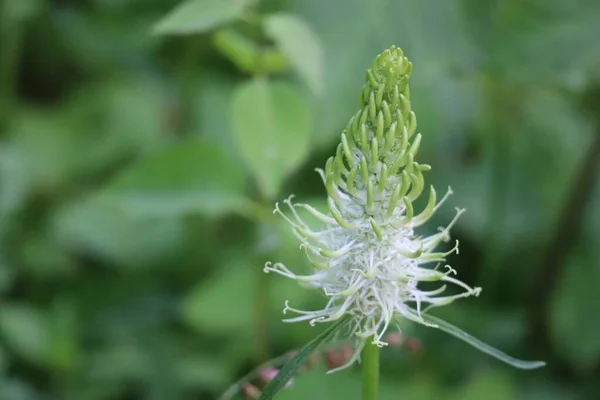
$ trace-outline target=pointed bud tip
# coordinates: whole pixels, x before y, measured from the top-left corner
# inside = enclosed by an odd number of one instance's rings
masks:
[[[402,86],[401,91],[406,85],[412,71],[412,65],[409,60],[405,57],[403,51],[398,47],[392,46],[385,50],[377,56],[373,65],[373,74],[375,78],[379,83],[383,83],[388,90],[393,88],[396,85]]]

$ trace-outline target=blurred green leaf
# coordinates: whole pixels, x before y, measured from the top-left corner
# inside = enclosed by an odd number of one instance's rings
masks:
[[[600,310],[600,294],[598,290],[600,283],[600,266],[597,258],[592,257],[593,252],[581,245],[576,247],[565,268],[562,278],[559,282],[552,304],[551,313],[551,330],[554,341],[561,354],[572,363],[583,369],[592,368],[600,359],[600,342],[598,338],[598,320],[590,317],[590,310]]]
[[[303,162],[309,151],[311,123],[311,114],[306,101],[294,86],[281,82],[272,82],[262,78],[258,78],[239,86],[232,100],[232,112],[233,130],[242,154],[247,164],[257,180],[264,197],[271,199],[277,197],[285,177]]]
[[[47,360],[50,367],[55,370],[64,373],[68,373],[71,369],[75,367],[79,354],[78,324],[78,320],[74,302],[62,299],[55,302],[49,315],[47,324],[48,336]]]
[[[20,250],[22,261],[25,265],[23,266],[22,270],[27,272],[29,276],[42,280],[48,280],[60,278],[72,277],[76,272],[76,268],[70,256],[65,249],[60,246],[54,235],[54,231],[45,229],[45,227],[41,227],[23,239]]]
[[[191,140],[167,147],[150,155],[115,178],[102,193],[104,195],[134,215],[156,216],[179,215],[194,212],[199,212],[215,215],[233,212],[244,204],[244,181],[241,169],[218,146],[202,140]]]
[[[191,85],[190,91],[192,111],[191,132],[194,136],[204,137],[218,145],[231,158],[238,158],[240,153],[233,135],[230,118],[229,105],[237,84],[242,80],[237,77],[218,70],[210,69],[203,72],[195,84]]]
[[[230,334],[235,336],[238,332],[251,330],[254,312],[254,301],[256,295],[254,282],[258,280],[267,259],[252,253],[251,249],[244,247],[243,250],[228,254],[220,264],[216,266],[216,274],[194,286],[184,299],[180,310],[183,320],[197,331],[220,335]],[[270,286],[270,311],[272,318],[279,322],[283,318],[282,311],[285,301],[289,300],[295,307],[303,307],[309,299],[314,299],[316,292],[302,287],[292,280],[281,280]],[[277,254],[288,256],[277,261],[288,261],[299,260],[304,261],[302,252],[298,250],[299,257],[290,257],[291,250],[297,250],[298,246],[291,233],[278,230],[281,234],[281,243],[278,236],[274,237],[277,242]],[[294,264],[294,269],[304,266]],[[258,254],[263,254],[259,248]]]
[[[199,354],[197,355],[190,355],[181,357],[179,362],[175,367],[177,370],[177,376],[185,387],[200,389],[204,389],[208,388],[215,389],[219,389],[230,383],[232,373],[231,368],[237,359],[232,363],[222,357],[211,357],[206,354]]]
[[[154,86],[140,79],[110,79],[96,84],[87,86],[71,95],[56,108],[39,108],[23,107],[16,116],[13,131],[13,143],[5,148],[6,158],[0,162],[0,175],[3,169],[12,174],[6,184],[12,183],[13,187],[7,187],[7,196],[36,189],[53,193],[95,177],[131,157],[154,150],[165,141],[162,116],[166,107],[163,103],[162,93]]]
[[[119,79],[106,80],[87,87],[70,97],[66,105],[73,121],[70,130],[82,138],[74,142],[76,148],[89,147],[84,157],[78,153],[76,168],[84,168],[90,164],[102,165],[108,163],[113,163],[130,155],[146,154],[167,142],[167,134],[174,130],[173,121],[169,119],[172,106],[165,90],[156,82],[144,77],[126,75]]]
[[[254,298],[251,283],[256,275],[250,268],[241,268],[235,265],[224,265],[219,268],[218,274],[196,286],[185,298],[181,306],[181,311],[183,320],[198,331],[220,334],[228,334],[236,335],[240,332],[247,331],[252,325],[253,310],[252,303]],[[260,264],[255,268],[261,268]]]
[[[318,37],[303,19],[291,14],[280,13],[267,16],[265,22],[265,30],[267,35],[274,41],[289,60],[298,73],[315,94],[319,94],[323,91],[324,59],[325,55],[322,46]]]
[[[491,400],[510,400],[518,398],[513,382],[509,377],[497,372],[493,370],[483,371],[477,373],[463,386],[450,395],[448,399],[455,400],[479,400],[484,398]]]
[[[9,22],[15,21],[20,22],[28,19],[35,15],[41,7],[41,0],[22,0],[20,1],[2,1],[0,4],[0,11],[2,11],[2,19],[6,18],[6,20],[1,22],[11,21]]]
[[[17,400],[40,400],[40,395],[36,391],[33,386],[24,380],[14,379],[10,379],[2,380],[0,377],[0,398],[4,399]]]
[[[14,304],[4,303],[0,308],[0,332],[7,346],[16,353],[31,362],[41,364],[46,360],[48,343],[47,326],[44,315],[38,310],[24,304]]]
[[[36,184],[36,188],[48,189],[56,187],[64,183],[69,177],[72,172],[74,139],[78,137],[79,132],[75,132],[69,127],[70,117],[67,112],[52,112],[44,110],[36,110],[22,109],[15,119],[13,131],[15,147],[21,156],[21,161],[25,164],[27,172],[31,175],[32,184]]]
[[[285,72],[289,66],[287,59],[279,50],[271,46],[266,47],[256,39],[250,38],[249,35],[232,28],[221,28],[213,36],[213,42],[216,48],[234,64],[241,71],[251,74],[272,74]]]
[[[132,214],[118,204],[106,198],[91,197],[68,203],[57,209],[53,218],[53,233],[62,248],[69,250],[74,250],[84,254],[90,253],[110,261],[116,262],[121,267],[139,268],[148,264],[156,264],[168,258],[182,241],[183,232],[181,224],[177,219],[163,217],[146,219]]]
[[[90,352],[84,371],[91,381],[96,383],[98,387],[118,387],[121,382],[133,379],[138,380],[142,380],[152,366],[148,364],[145,355],[145,350],[129,340],[117,340],[103,346],[97,351]]]
[[[292,2],[292,12],[308,22],[320,39],[326,58],[324,69],[324,82],[323,95],[315,100],[315,145],[322,147],[329,146],[339,139],[339,134],[352,114],[356,112],[358,92],[365,76],[365,67],[369,66],[373,56],[381,49],[375,49],[372,42],[372,37],[381,27],[380,23],[372,24],[372,10],[378,8],[377,2],[366,2],[362,0],[346,0],[343,4],[332,1],[325,3],[319,0],[305,0]],[[389,38],[388,46],[395,43],[393,38]],[[333,24],[332,21],[341,21]]]
[[[0,147],[0,231],[6,216],[22,205],[30,189],[31,180],[24,161],[22,152],[14,146],[4,145]]]
[[[206,31],[233,20],[243,15],[244,10],[249,2],[248,0],[186,0],[175,8],[158,22],[156,24],[153,29],[154,33],[161,34],[177,34],[181,35],[198,33]]]

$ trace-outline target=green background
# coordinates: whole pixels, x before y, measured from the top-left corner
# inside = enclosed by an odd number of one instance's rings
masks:
[[[324,296],[262,272],[265,261],[282,261],[298,272],[308,266],[286,224],[271,214],[274,202],[294,193],[299,201],[323,207],[325,191],[315,170],[333,154],[342,129],[355,111],[365,72],[375,55],[393,44],[401,46],[415,67],[411,82],[412,102],[423,138],[419,161],[434,166],[427,176],[441,194],[449,184],[456,193],[422,233],[449,222],[456,206],[468,209],[453,232],[461,242],[460,253],[449,260],[466,283],[484,287],[480,298],[461,300],[435,314],[518,358],[546,360],[549,366],[535,371],[516,371],[442,332],[407,324],[403,333],[417,345],[382,350],[382,399],[600,399],[600,2],[593,0],[261,0],[0,0],[0,400],[79,399],[83,400],[214,399],[261,360],[283,354],[315,337],[321,328],[280,322],[284,300],[299,308],[320,307]],[[359,368],[326,376],[322,353],[315,366],[299,375],[293,387],[281,392],[280,399],[359,399]]]

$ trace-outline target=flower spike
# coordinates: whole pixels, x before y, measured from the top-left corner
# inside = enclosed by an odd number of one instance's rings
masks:
[[[430,187],[427,204],[421,213],[415,214],[413,205],[421,196],[425,188],[425,172],[432,168],[416,161],[423,136],[416,132],[417,121],[410,102],[409,78],[412,72],[412,65],[400,48],[392,46],[376,57],[372,67],[366,72],[366,82],[359,97],[359,109],[346,125],[335,155],[328,160],[324,170],[320,170],[328,195],[329,213],[322,214],[309,205],[286,203],[292,211],[293,218],[286,217],[276,204],[276,212],[285,218],[301,241],[314,268],[313,275],[296,275],[281,263],[265,264],[265,272],[273,272],[322,291],[330,299],[322,310],[306,311],[292,308],[286,303],[285,310],[299,314],[287,322],[308,321],[311,325],[349,318],[350,334],[356,339],[357,351],[344,368],[356,361],[361,348],[368,341],[381,347],[387,345],[384,336],[390,323],[401,317],[430,327],[441,328],[456,336],[462,335],[426,315],[427,310],[451,303],[460,298],[480,295],[481,288],[470,286],[450,275],[457,272],[448,266],[446,273],[427,266],[434,264],[443,265],[448,255],[458,251],[458,241],[450,251],[434,251],[438,245],[449,240],[449,231],[464,210],[458,208],[455,218],[438,232],[428,237],[417,236],[415,229],[427,222],[452,193],[450,189],[438,202],[434,187]],[[296,206],[302,207],[325,225],[322,231],[312,231],[294,210]],[[439,283],[438,288],[423,290],[418,286],[424,282]],[[459,293],[444,294],[447,286],[453,286]],[[483,349],[489,354],[497,354],[487,348]]]

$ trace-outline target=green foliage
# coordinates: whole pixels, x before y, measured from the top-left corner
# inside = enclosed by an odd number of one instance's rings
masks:
[[[47,331],[44,316],[40,311],[26,305],[12,304],[3,304],[0,314],[0,330],[7,346],[17,354],[29,361],[42,364],[45,360],[48,343]]]
[[[273,199],[277,196],[285,178],[300,165],[308,154],[310,141],[311,113],[308,104],[296,87],[287,83],[269,81],[263,78],[258,78],[240,86],[233,97],[231,106],[233,129],[240,151],[258,183],[262,193],[267,199]]]
[[[82,248],[101,258],[117,262],[122,267],[135,268],[166,259],[173,248],[181,242],[184,232],[180,222],[162,214],[160,210],[152,209],[162,215],[158,218],[148,218],[148,210],[136,215],[112,198],[102,197],[92,197],[67,203],[52,216],[52,232],[58,240],[60,246],[69,250]],[[199,208],[192,208],[185,211],[195,211]]]
[[[211,29],[223,23],[229,22],[243,15],[244,10],[248,2],[247,0],[186,0],[179,5],[157,23],[154,27],[154,32],[158,34],[177,34],[182,35],[200,33]]]
[[[227,156],[220,148],[205,141],[194,140],[167,147],[151,155],[138,164],[116,177],[106,188],[103,194],[122,207],[135,213],[157,216],[186,213],[197,211],[215,215],[231,212],[241,208],[244,203],[244,182],[242,172],[237,164]]]
[[[288,68],[288,62],[281,52],[273,48],[264,48],[251,39],[232,28],[222,28],[215,33],[213,37],[213,42],[215,46],[221,53],[232,61],[239,70],[249,73],[278,73],[285,72]]]
[[[265,29],[266,33],[278,46],[288,58],[293,66],[315,94],[321,94],[323,86],[324,53],[318,37],[303,20],[293,15],[281,13],[267,16],[265,23]]]
[[[359,0],[98,0],[82,1],[0,0],[0,400],[214,399],[255,365],[255,284],[266,260],[281,260],[298,274],[310,268],[292,233],[271,215],[272,202],[294,193],[300,202],[324,203],[322,184],[314,170],[333,154],[342,129],[356,106],[356,89],[375,54],[392,45],[400,45],[416,67],[411,82],[411,104],[420,119],[417,131],[427,136],[420,151],[423,162],[434,166],[428,177],[440,193],[450,184],[455,194],[426,229],[447,223],[456,205],[468,209],[454,231],[461,244],[461,255],[451,260],[468,284],[484,286],[480,300],[451,310],[443,317],[510,353],[548,361],[546,369],[516,373],[436,330],[402,324],[406,336],[420,338],[421,352],[383,348],[381,399],[597,399],[600,324],[595,316],[600,296],[600,180],[584,185],[586,200],[582,218],[563,234],[572,239],[545,311],[549,346],[531,334],[529,311],[542,283],[554,276],[540,263],[557,228],[557,219],[579,185],[577,177],[598,132],[597,88],[600,81],[599,1]],[[318,334],[309,324],[283,324],[281,309],[285,299],[301,308],[318,309],[326,299],[322,294],[274,279],[270,283],[267,327],[270,357],[301,346]],[[360,390],[358,370],[326,375],[323,365],[297,373],[293,387],[278,392],[277,399],[354,398]]]

